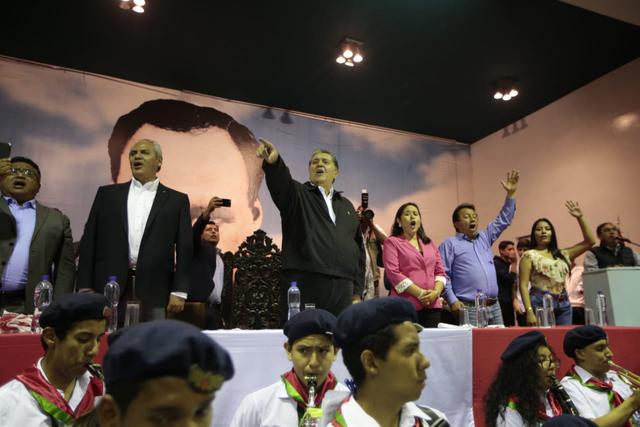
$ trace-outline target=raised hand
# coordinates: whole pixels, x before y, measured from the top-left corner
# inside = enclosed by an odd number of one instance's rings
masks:
[[[257,149],[256,153],[257,157],[261,158],[271,165],[275,163],[278,160],[279,156],[278,150],[276,148],[271,142],[263,138],[259,138],[260,144]]]
[[[581,218],[583,215],[582,211],[578,203],[575,201],[567,200],[569,201],[566,201],[565,205],[568,210],[569,214],[576,218]]]
[[[515,170],[512,170],[507,173],[507,177],[506,181],[501,181],[501,183],[508,196],[511,197],[516,191],[519,178],[519,171]]]
[[[210,219],[210,215],[212,214],[215,209],[222,206],[222,199],[216,196],[215,196],[210,199],[210,200],[202,215],[204,219],[208,221]]]

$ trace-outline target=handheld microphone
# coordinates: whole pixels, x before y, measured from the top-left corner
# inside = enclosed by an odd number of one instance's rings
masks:
[[[631,243],[630,239],[619,236],[615,238],[617,239],[616,240],[620,242],[629,243]]]

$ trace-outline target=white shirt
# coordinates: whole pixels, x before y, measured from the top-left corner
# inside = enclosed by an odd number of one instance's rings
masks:
[[[139,252],[141,242],[149,215],[151,209],[156,195],[159,182],[159,179],[142,184],[134,178],[131,182],[128,195],[127,204],[128,232],[129,254],[129,263],[130,267],[135,267]]]
[[[520,413],[515,409],[511,408],[507,406],[500,412],[496,421],[496,427],[527,427],[527,425],[523,419]],[[554,416],[553,410],[550,404],[546,398],[543,401],[545,409],[545,414],[550,417]],[[539,426],[543,423],[537,421],[536,425]]]
[[[348,427],[380,427],[377,421],[364,411],[355,399],[347,392],[341,392],[337,390],[326,395],[322,405],[323,412],[324,414],[320,425],[331,427],[331,421],[335,416],[337,409],[340,408],[344,419]],[[429,425],[433,420],[413,402],[407,402],[402,406],[399,427],[414,427],[416,417],[422,420]],[[429,408],[440,417],[446,419],[446,415],[434,408]],[[347,401],[342,403],[348,397]]]
[[[298,423],[297,402],[287,394],[283,381],[279,381],[248,395],[244,397],[236,411],[229,427],[298,427]],[[347,388],[338,382],[335,389],[346,393]]]
[[[587,387],[581,384],[580,381],[569,376],[565,376],[560,382],[567,392],[582,417],[590,419],[594,419],[605,415],[609,413],[611,409],[607,392],[601,392]],[[619,376],[613,371],[608,371],[605,377],[605,381],[613,385],[613,390],[619,394],[623,399],[627,399],[632,393],[631,388],[619,378]],[[575,366],[575,371],[585,384],[593,376],[587,371],[579,366]],[[632,418],[640,421],[640,417],[637,411]]]
[[[14,379],[0,388],[0,426],[36,427],[45,426],[50,427],[52,425],[50,416],[43,411],[27,389],[24,384]],[[68,403],[71,409],[75,410],[84,396],[90,383],[91,375],[86,371],[82,376],[78,377],[71,397]],[[42,358],[37,361],[37,367],[46,380],[49,381],[42,368]],[[99,402],[101,396],[97,396],[94,402],[94,408]],[[59,389],[58,391],[64,398],[64,391]]]
[[[221,303],[221,296],[224,283],[224,264],[221,256],[219,251],[216,251],[215,260],[216,258],[216,268],[212,280],[214,284],[214,287],[209,297],[208,296],[208,301],[212,303]]]
[[[317,186],[323,197],[326,204],[329,215],[331,219],[335,226],[336,221],[336,217],[335,213],[333,209],[332,200],[334,193],[334,189],[332,186],[328,194],[327,195],[323,187],[319,186]]]

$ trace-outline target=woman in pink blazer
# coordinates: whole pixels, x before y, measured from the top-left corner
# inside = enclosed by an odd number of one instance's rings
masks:
[[[406,298],[413,304],[418,313],[420,323],[425,327],[436,327],[440,320],[442,305],[440,296],[444,288],[446,280],[446,274],[437,247],[425,233],[421,221],[421,216],[418,206],[414,203],[404,203],[397,211],[391,233],[384,243],[383,256],[385,274],[391,283],[391,295]]]

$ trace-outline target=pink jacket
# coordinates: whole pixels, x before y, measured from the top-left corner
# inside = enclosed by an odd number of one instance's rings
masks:
[[[417,299],[406,292],[398,293],[395,287],[407,285],[412,283],[423,289],[434,289],[436,276],[440,276],[446,280],[446,274],[438,251],[433,241],[426,245],[419,240],[422,250],[422,254],[402,236],[392,236],[385,239],[383,251],[383,259],[386,275],[392,284],[391,295],[406,298],[411,302],[418,311],[425,308]],[[427,308],[442,308],[442,303],[439,298]]]

